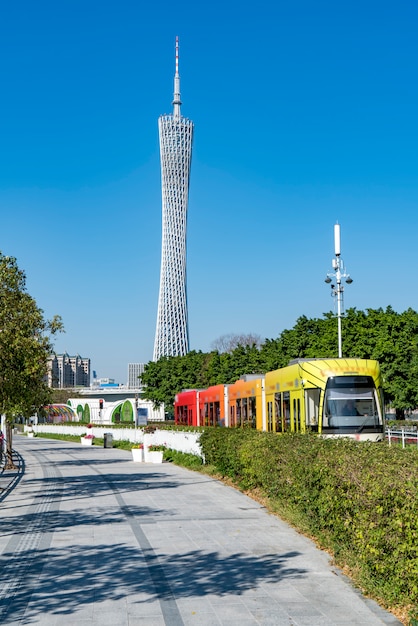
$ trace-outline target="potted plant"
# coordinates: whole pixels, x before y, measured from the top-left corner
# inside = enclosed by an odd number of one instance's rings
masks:
[[[152,444],[148,446],[147,461],[153,463],[162,463],[164,451],[167,447],[163,444]]]
[[[133,462],[143,462],[144,460],[144,446],[141,442],[141,444],[137,444],[133,446],[132,446],[131,450],[132,454]]]
[[[93,433],[88,431],[87,433],[83,433],[81,436],[81,444],[83,445],[92,446],[93,444],[94,437]],[[92,424],[88,424],[86,428],[91,429],[92,428]]]

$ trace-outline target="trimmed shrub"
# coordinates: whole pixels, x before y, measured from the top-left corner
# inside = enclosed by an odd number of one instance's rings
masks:
[[[206,462],[214,466],[221,475],[231,477],[242,489],[257,489],[270,499],[273,508],[289,521],[296,524],[304,531],[317,538],[321,546],[332,551],[339,566],[348,566],[353,573],[353,579],[370,594],[386,605],[412,607],[412,614],[416,614],[418,605],[418,450],[390,447],[385,443],[357,442],[347,438],[324,439],[311,435],[265,433],[242,429],[207,429],[201,436],[200,441]]]

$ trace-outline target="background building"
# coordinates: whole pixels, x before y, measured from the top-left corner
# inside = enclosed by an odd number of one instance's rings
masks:
[[[90,387],[90,359],[81,357],[80,355],[70,356],[66,353],[62,354],[51,355],[48,362],[48,386],[55,388],[82,387]]]
[[[176,40],[176,60],[174,84],[173,114],[160,116],[159,124],[162,194],[162,246],[160,284],[157,320],[153,359],[157,361],[161,356],[183,356],[189,351],[188,318],[186,284],[186,235],[189,186],[193,134],[194,126],[192,121],[182,116],[180,112],[181,101],[180,96],[179,55],[178,37]]]
[[[144,363],[128,363],[128,378],[127,385],[129,389],[138,389],[141,385],[139,378],[144,371],[145,365]]]

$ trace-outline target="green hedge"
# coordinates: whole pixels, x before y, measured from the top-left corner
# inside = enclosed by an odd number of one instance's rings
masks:
[[[360,443],[347,439],[322,439],[312,435],[280,435],[237,429],[207,429],[201,436],[200,440],[206,463],[214,466],[218,472],[233,479],[243,489],[257,489],[267,496],[278,513],[318,540],[321,546],[333,552],[337,565],[350,567],[353,578],[364,590],[387,606],[408,608],[412,618],[417,618],[418,611],[418,450],[390,447],[385,443]]]

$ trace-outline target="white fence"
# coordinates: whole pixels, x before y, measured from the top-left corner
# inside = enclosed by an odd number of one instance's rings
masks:
[[[413,430],[409,431],[402,429],[398,430],[390,429],[386,429],[386,437],[390,446],[392,443],[401,444],[404,449],[408,445],[414,444],[418,446],[418,430]]]
[[[84,426],[52,425],[48,424],[39,424],[32,427],[35,433],[51,433],[72,435],[79,436],[88,432],[94,436],[99,438],[103,438],[105,433],[110,433],[115,441],[128,441],[133,444],[138,443],[142,443],[146,446],[153,444],[162,444],[169,448],[182,452],[194,454],[198,456],[202,456],[202,454],[199,442],[200,433],[192,432],[183,432],[167,430],[160,430],[156,429],[154,433],[150,434],[146,434],[142,428],[133,429],[117,428],[98,426],[94,425],[92,428],[88,429]],[[29,427],[25,427],[25,432],[28,428]]]

